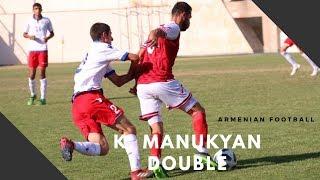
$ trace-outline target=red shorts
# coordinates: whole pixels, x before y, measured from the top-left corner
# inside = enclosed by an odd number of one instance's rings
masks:
[[[75,97],[72,106],[72,111],[73,121],[75,125],[79,128],[83,136],[88,140],[89,133],[95,133],[104,134],[101,127],[101,123],[107,126],[111,126],[115,124],[118,118],[124,114],[124,111],[116,106],[110,101],[104,97],[102,93],[98,91],[90,91],[92,92],[87,92],[79,95]]]
[[[28,66],[31,68],[37,68],[38,66],[43,67],[47,67],[48,65],[48,51],[30,51],[28,57]]]
[[[289,45],[290,48],[293,44],[294,46],[294,42],[289,38],[288,38],[283,42]]]

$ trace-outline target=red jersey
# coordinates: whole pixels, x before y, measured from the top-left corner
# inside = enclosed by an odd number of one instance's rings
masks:
[[[166,32],[166,37],[162,38],[158,38],[158,43],[157,47],[148,47],[142,57],[142,62],[141,60],[140,67],[141,73],[138,79],[138,84],[146,84],[156,82],[165,82],[174,79],[174,76],[172,72],[172,68],[174,64],[179,48],[180,30],[179,26],[173,22],[164,25],[160,27]]]

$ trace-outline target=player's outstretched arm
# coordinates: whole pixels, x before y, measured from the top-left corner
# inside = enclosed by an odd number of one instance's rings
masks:
[[[135,78],[139,61],[140,60],[139,55],[130,53],[128,55],[128,60],[132,61],[131,62],[130,68],[129,69],[126,75],[130,77],[131,78],[130,80],[134,79]]]
[[[128,52],[127,60],[134,61],[134,62],[138,62],[139,60],[139,56],[137,54],[129,53]]]
[[[121,87],[122,86],[133,79],[133,76],[129,74],[121,75],[117,75],[115,72],[113,73],[112,74],[107,76],[108,79],[114,84],[118,87]]]
[[[137,78],[137,76],[139,73],[139,67],[138,65],[140,60],[143,59],[143,56],[146,50],[146,48],[145,47],[141,47],[138,53],[137,52],[139,59],[138,61],[131,61],[131,64],[129,69],[127,73],[128,74],[130,74],[134,77],[132,78]]]
[[[123,75],[119,75],[114,71],[115,70],[111,71],[105,75],[105,78],[107,78],[114,84],[118,87],[120,87],[122,86],[133,79],[134,79],[135,72],[135,68],[131,67],[128,72],[127,74]],[[136,54],[130,53],[126,53],[124,57],[118,59],[125,60],[130,60],[131,62],[131,66],[133,66],[133,64],[137,64],[139,61],[139,56]],[[122,54],[121,56],[123,56]]]

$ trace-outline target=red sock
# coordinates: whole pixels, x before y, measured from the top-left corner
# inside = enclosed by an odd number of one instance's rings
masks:
[[[200,145],[201,135],[203,136],[203,141],[202,145],[205,147],[207,142],[208,127],[207,124],[206,120],[206,116],[205,112],[197,111],[199,112],[194,112],[192,115],[192,123],[193,129],[196,139],[196,144],[199,145]]]
[[[157,149],[155,145],[154,144],[151,148],[150,153],[151,156],[157,156],[160,160],[161,154],[161,147],[160,149],[162,142],[163,138],[162,134],[158,133],[153,133],[151,136],[151,138],[157,138],[156,144],[157,143],[158,143],[158,147]]]

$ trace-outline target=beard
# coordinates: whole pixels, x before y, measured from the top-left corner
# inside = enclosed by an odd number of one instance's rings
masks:
[[[190,21],[184,21],[182,24],[182,26],[180,28],[181,31],[186,31],[188,29],[190,25]]]

